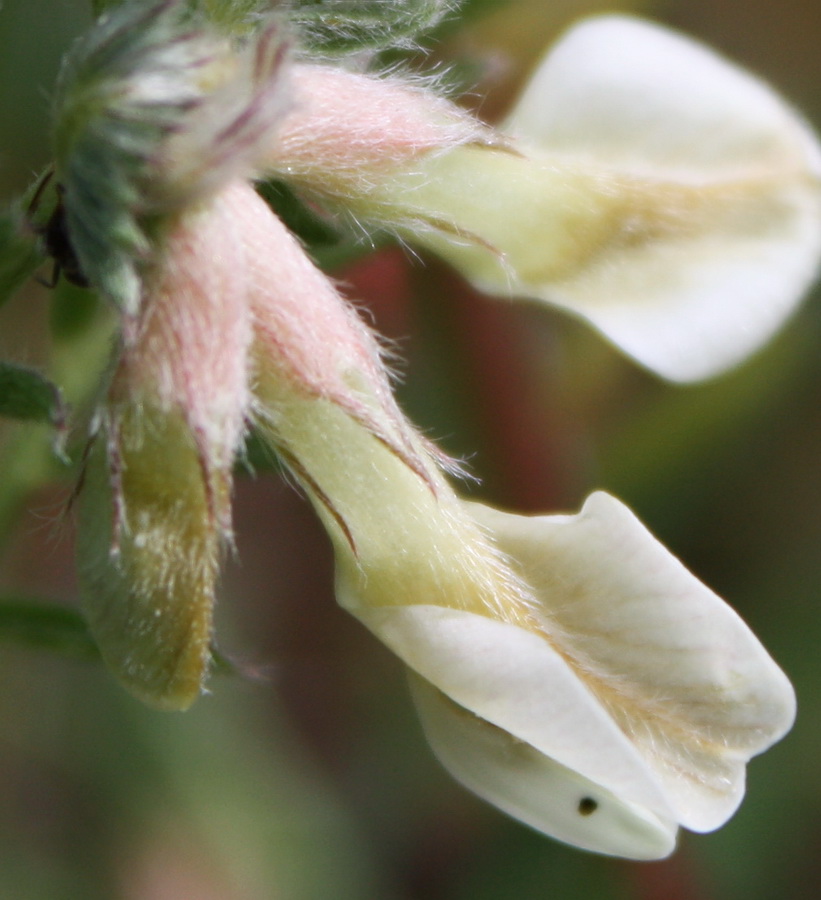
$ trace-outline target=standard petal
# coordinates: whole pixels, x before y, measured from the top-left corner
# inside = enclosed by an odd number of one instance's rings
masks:
[[[682,825],[702,832],[718,827],[735,811],[743,795],[745,763],[783,736],[794,720],[795,698],[787,678],[736,613],[681,565],[620,502],[605,494],[596,493],[577,516],[522,517],[471,504],[476,519],[489,529],[543,604],[544,631],[556,641],[568,665],[595,696],[653,770]]]
[[[495,726],[460,707],[423,679],[411,675],[412,693],[428,740],[438,759],[460,783],[511,816],[554,838],[584,849],[606,854],[644,860],[660,859],[670,854],[675,847],[677,826],[675,822],[652,813],[642,807],[622,800]]]
[[[694,40],[663,27],[633,17],[613,15],[590,18],[568,31],[534,72],[503,128],[534,145],[641,175],[654,171],[657,176],[703,179],[738,172],[742,167],[779,167],[790,163],[821,176],[821,153],[816,140],[800,117],[763,81]]]
[[[649,219],[637,196],[613,242],[578,277],[552,284],[514,283],[513,288],[557,303],[581,314],[640,362],[676,381],[706,377],[738,362],[770,337],[799,301],[817,271],[821,242],[821,150],[809,127],[767,85],[697,43],[655,25],[624,17],[613,16],[588,20],[572,30],[543,62],[505,126],[558,165],[563,162],[656,183],[659,197],[670,196]],[[690,187],[689,198],[676,196],[675,184]]]

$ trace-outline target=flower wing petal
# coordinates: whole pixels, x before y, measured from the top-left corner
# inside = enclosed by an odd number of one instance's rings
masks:
[[[508,117],[505,127],[532,144],[642,175],[653,169],[660,178],[678,177],[699,180],[737,172],[743,166],[779,166],[789,160],[821,175],[821,153],[816,140],[800,117],[764,82],[707,47],[670,29],[628,16],[611,15],[590,18],[571,29],[546,56]]]
[[[577,516],[522,517],[471,504],[476,519],[491,531],[543,603],[544,630],[558,646],[568,664],[620,726],[651,767],[682,824],[698,832],[717,828],[735,811],[743,795],[745,762],[777,741],[792,726],[796,703],[789,681],[736,613],[683,567],[620,502],[604,493],[595,493]]]

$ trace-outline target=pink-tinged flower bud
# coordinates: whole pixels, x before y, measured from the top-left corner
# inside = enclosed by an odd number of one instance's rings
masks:
[[[255,393],[259,402],[256,409],[261,425],[284,435],[295,425],[284,410],[290,400],[320,402],[350,417],[433,485],[434,474],[427,456],[434,451],[421,441],[395,404],[381,352],[374,336],[325,275],[312,264],[297,241],[249,186],[235,188],[232,197],[241,226],[249,261],[250,301],[255,316],[256,342]],[[278,442],[281,450],[287,453],[287,440]],[[331,432],[323,440],[333,440]]]
[[[213,602],[221,551],[231,537],[231,467],[243,434],[248,403],[248,354],[251,336],[246,257],[229,199],[219,195],[208,204],[181,215],[170,232],[162,256],[145,277],[145,296],[133,332],[126,333],[100,419],[100,428],[90,452],[80,497],[79,565],[86,616],[106,662],[132,693],[149,703],[166,709],[187,708],[199,693],[208,666]]]

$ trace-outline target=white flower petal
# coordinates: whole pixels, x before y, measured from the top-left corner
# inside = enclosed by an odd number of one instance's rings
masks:
[[[739,617],[667,552],[622,504],[606,494],[594,494],[578,516],[521,517],[465,503],[465,509],[493,535],[539,603],[529,623],[502,622],[487,614],[430,604],[373,606],[356,600],[363,586],[348,567],[339,566],[338,595],[347,607],[416,672],[458,704],[624,802],[697,831],[716,829],[733,814],[744,793],[745,762],[783,736],[793,721],[795,699],[789,682]]]
[[[412,675],[410,680],[413,696],[428,740],[438,759],[460,783],[513,817],[550,836],[581,848],[605,854],[647,860],[665,858],[674,849],[677,831],[675,822],[656,815],[637,805],[624,801],[539,752],[532,747],[455,704],[421,678]]]
[[[745,762],[783,736],[794,720],[795,700],[790,683],[736,613],[681,565],[620,502],[605,494],[596,493],[577,516],[521,517],[471,504],[476,519],[489,528],[543,603],[544,630],[557,641],[566,660],[644,757],[683,826],[699,831],[715,829],[735,811],[743,795]]]
[[[671,185],[690,189],[690,198],[670,190],[669,210],[662,205],[649,218],[639,202],[631,214],[628,199],[617,237],[580,274],[558,282],[518,281],[514,258],[511,291],[545,299],[579,313],[640,362],[672,380],[705,378],[735,364],[766,341],[792,311],[815,276],[821,251],[821,151],[809,127],[767,85],[699,44],[654,25],[620,16],[591,19],[574,28],[545,59],[510,117],[506,127],[557,165],[595,169],[653,185],[661,198]]]
[[[779,166],[791,161],[821,175],[821,152],[815,139],[799,116],[763,81],[694,40],[650,22],[627,16],[592,17],[571,29],[548,54],[533,75],[506,122],[505,129],[538,146],[641,175],[653,170],[659,178],[702,179],[738,172],[744,166]]]

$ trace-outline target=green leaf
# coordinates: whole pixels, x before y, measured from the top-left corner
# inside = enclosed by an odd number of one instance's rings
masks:
[[[44,259],[35,232],[23,226],[23,218],[17,209],[12,208],[0,213],[0,305],[10,298],[25,280],[30,276]]]
[[[45,422],[58,426],[63,426],[66,418],[66,410],[60,391],[54,384],[34,370],[0,360],[0,415],[17,419]]]
[[[74,658],[86,660],[99,660],[99,651],[89,632],[84,619],[78,611],[57,605],[16,599],[1,599],[0,604],[0,640],[35,649],[50,651]]]
[[[293,0],[288,17],[296,27],[301,43],[309,50],[328,55],[341,55],[360,51],[412,46],[418,35],[432,28],[456,5],[448,0],[384,0],[380,3],[373,0]]]

